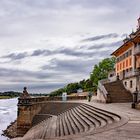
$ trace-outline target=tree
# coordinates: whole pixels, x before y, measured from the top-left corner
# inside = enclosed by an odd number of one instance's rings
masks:
[[[88,91],[92,89],[93,87],[93,82],[89,79],[88,78],[85,82],[84,89],[86,91]]]
[[[115,58],[113,57],[111,58],[107,58],[103,60],[100,62],[98,63],[100,64],[95,65],[93,70],[90,76],[91,81],[95,84],[95,85],[97,89],[98,82],[99,80],[107,78],[108,74],[108,72],[114,69],[115,62]]]
[[[71,93],[76,93],[79,88],[79,83],[71,83],[66,86],[66,91],[69,95]]]

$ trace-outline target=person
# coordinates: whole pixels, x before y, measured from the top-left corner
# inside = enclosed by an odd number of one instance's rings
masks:
[[[90,90],[88,93],[88,101],[90,102],[91,101],[92,93]]]

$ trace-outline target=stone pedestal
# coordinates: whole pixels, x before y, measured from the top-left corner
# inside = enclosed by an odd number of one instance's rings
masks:
[[[18,108],[17,121],[17,135],[19,136],[23,136],[31,127],[32,123],[31,110],[31,106],[32,108],[31,104],[18,104]]]

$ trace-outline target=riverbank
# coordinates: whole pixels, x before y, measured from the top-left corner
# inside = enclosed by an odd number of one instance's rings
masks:
[[[11,138],[15,138],[17,135],[17,123],[16,119],[13,123],[12,121],[9,126],[7,126],[6,130],[3,130],[3,134],[1,135],[7,137],[11,139]]]
[[[1,96],[0,94],[0,99],[11,99],[19,97],[17,96]]]
[[[10,99],[14,97],[6,96],[0,96],[0,99]]]

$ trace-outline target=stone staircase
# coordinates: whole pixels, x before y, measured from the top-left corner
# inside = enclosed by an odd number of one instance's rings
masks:
[[[132,94],[128,91],[126,90],[121,80],[119,80],[117,81],[104,84],[104,86],[109,95],[110,99],[112,103],[119,103],[128,102],[132,102]]]
[[[113,113],[100,109],[97,108],[87,104],[77,104],[76,106],[63,111],[57,115],[51,115],[53,116],[41,122],[37,125],[33,127],[26,133],[22,139],[24,140],[39,139],[57,139],[65,137],[71,137],[76,136],[80,134],[86,134],[90,132],[95,132],[99,129],[109,125],[111,125],[120,121],[121,119],[121,117]]]

